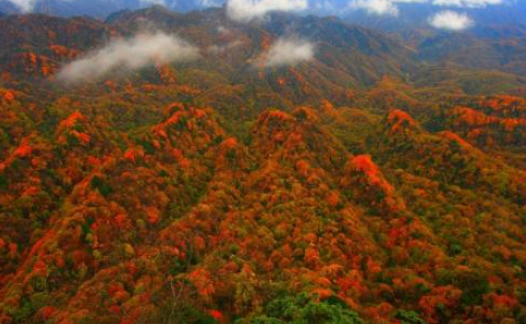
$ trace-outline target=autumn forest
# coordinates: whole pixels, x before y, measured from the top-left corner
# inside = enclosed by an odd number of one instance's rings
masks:
[[[229,324],[355,324],[526,323],[526,27],[513,24],[446,32],[424,27],[388,30],[355,24],[341,17],[291,13],[281,9],[261,19],[235,15],[225,7],[183,12],[157,6],[116,12],[103,19],[85,16],[67,17],[42,13],[0,14],[0,323],[113,324]]]

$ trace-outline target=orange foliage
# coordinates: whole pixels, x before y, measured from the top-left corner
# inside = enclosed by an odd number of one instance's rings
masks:
[[[150,207],[146,209],[147,219],[150,224],[154,224],[158,222],[160,217],[160,213],[158,209],[154,207]]]
[[[161,64],[163,65],[158,64],[157,66],[157,70],[159,74],[162,81],[166,83],[174,83],[176,80],[176,76],[174,72],[170,67],[168,64]]]
[[[237,147],[238,145],[237,139],[234,137],[229,137],[229,138],[223,141],[220,146],[222,151],[228,151],[233,149]]]
[[[304,258],[307,263],[313,266],[317,265],[320,261],[321,260],[320,257],[318,249],[313,246],[310,247],[305,250],[305,256]]]
[[[458,135],[452,132],[448,131],[445,131],[438,134],[438,135],[443,137],[451,141],[456,141],[462,147],[466,149],[470,149],[473,147],[472,146]]]
[[[202,251],[206,249],[206,242],[202,237],[198,236],[197,235],[194,239],[194,245],[197,250],[198,251]]]
[[[52,316],[56,313],[57,309],[51,306],[46,306],[39,310],[38,315],[37,313],[36,317],[44,321],[46,321],[50,320]]]
[[[457,106],[453,109],[453,113],[458,116],[462,122],[469,126],[483,126],[494,123],[498,122],[498,118],[485,115],[485,114],[477,111],[473,109],[466,107]]]
[[[71,130],[71,134],[77,138],[83,145],[89,144],[90,140],[91,140],[91,136],[85,133],[75,131],[74,129],[72,132]]]
[[[6,101],[10,102],[15,100],[15,95],[13,91],[9,91],[9,90],[4,93],[4,96],[3,96]]]
[[[398,132],[405,129],[410,128],[416,127],[416,123],[410,115],[403,111],[401,110],[395,109],[390,111],[387,117],[388,121],[392,126],[391,131],[394,132]]]
[[[188,280],[195,286],[200,296],[206,299],[210,297],[215,291],[215,289],[210,278],[211,277],[210,273],[206,270],[201,268],[198,268],[192,272],[187,275]]]
[[[72,49],[68,49],[67,47],[60,45],[55,45],[50,45],[50,49],[58,56],[62,57],[73,58],[77,57],[79,53],[78,51]]]
[[[350,163],[353,169],[362,173],[365,174],[370,184],[380,188],[387,193],[393,193],[394,189],[383,177],[379,169],[373,161],[370,155],[360,155],[352,159]]]
[[[24,139],[21,143],[19,147],[13,152],[12,157],[17,158],[26,158],[30,156],[31,156],[33,150],[29,144],[27,139]]]
[[[123,229],[127,227],[128,227],[129,221],[126,215],[121,213],[116,216],[115,217],[115,223],[117,224],[118,228]]]
[[[370,257],[368,257],[366,263],[368,274],[373,275],[375,275],[381,272],[382,270],[381,264],[374,260]]]
[[[326,199],[326,200],[330,206],[335,207],[340,203],[340,196],[339,192],[335,191],[331,191],[328,195]]]
[[[86,119],[80,112],[76,111],[60,123],[58,128],[59,132],[65,129],[67,129],[75,127],[79,121],[83,121]]]
[[[329,289],[319,288],[318,288],[313,291],[313,295],[317,296],[320,300],[325,300],[329,298],[334,295],[333,291]]]
[[[295,166],[297,171],[302,177],[306,178],[309,176],[311,167],[309,163],[307,161],[303,160],[298,160],[300,161],[297,161]]]
[[[333,104],[328,100],[327,99],[323,99],[322,102],[322,108],[325,112],[329,113],[333,112],[335,108]]]
[[[144,151],[140,149],[130,148],[124,153],[123,158],[127,161],[134,163],[136,163],[138,158],[143,158],[144,156]]]
[[[421,298],[419,302],[419,307],[424,313],[428,319],[429,323],[438,323],[437,314],[437,305],[443,305],[447,307],[452,307],[457,305],[458,301],[462,295],[462,291],[458,289],[453,286],[440,286],[442,287],[437,287],[432,290],[431,293]]]

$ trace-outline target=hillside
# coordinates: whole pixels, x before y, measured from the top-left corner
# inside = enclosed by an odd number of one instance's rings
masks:
[[[62,18],[37,14],[0,17],[0,102],[0,323],[7,323],[279,323],[339,324],[344,323],[523,323],[526,319],[526,107],[524,78],[491,56],[472,66],[454,51],[437,52],[434,48],[460,41],[457,36],[437,36],[417,47],[391,35],[346,23],[338,18],[273,14],[262,22],[237,23],[227,18],[222,8],[180,14],[157,6],[136,11],[119,11],[104,21],[88,18]],[[299,61],[271,62],[272,50],[283,38],[303,49]],[[465,40],[466,51],[505,39],[494,29]],[[505,37],[520,38],[523,32],[518,29]]]

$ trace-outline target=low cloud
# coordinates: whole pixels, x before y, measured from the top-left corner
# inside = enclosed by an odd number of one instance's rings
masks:
[[[31,12],[36,4],[37,0],[9,0],[9,2],[10,2],[17,7],[20,11],[25,12]]]
[[[136,70],[156,63],[163,64],[173,62],[179,62],[192,60],[198,58],[199,54],[198,49],[175,36],[159,32],[152,34],[148,33],[144,34],[140,34],[130,39],[114,41],[105,47],[65,66],[58,74],[58,80],[69,82],[77,82],[85,80],[92,80],[100,78],[116,69],[123,68],[129,70]]]
[[[21,12],[26,13],[32,12],[37,4],[45,0],[6,0],[11,3],[18,8]],[[157,5],[166,5],[165,0],[139,0],[139,2],[142,6]],[[59,0],[65,2],[73,2],[78,0]],[[201,0],[208,4],[213,0]],[[106,0],[112,2],[117,0]]]
[[[356,0],[350,3],[350,9],[361,9],[365,10],[368,14],[381,15],[398,16],[399,12],[398,8],[392,1],[388,0]]]
[[[360,9],[371,15],[389,16],[393,16],[395,17],[399,15],[398,3],[422,3],[428,0],[354,0],[349,3],[348,8],[352,10]]]
[[[166,5],[166,4],[165,0],[139,0],[139,2],[143,5],[147,6],[148,5]]]
[[[271,47],[269,51],[265,54],[261,64],[264,67],[278,67],[282,66],[295,65],[299,63],[308,61],[313,59],[315,52],[315,47],[311,42],[293,37],[289,37],[287,38],[279,38]]]
[[[467,14],[454,12],[455,11],[443,11],[436,14],[429,19],[430,25],[438,29],[441,29],[453,31],[460,31],[469,28],[473,26],[474,22]]]
[[[457,7],[468,8],[483,8],[492,5],[499,5],[503,3],[503,0],[434,0],[432,4],[439,6]]]
[[[243,41],[237,40],[221,45],[213,45],[208,47],[206,51],[208,53],[216,55],[224,54],[238,47],[243,45]]]
[[[199,5],[202,7],[219,7],[222,5],[222,1],[220,0],[198,0]]]
[[[248,22],[253,20],[260,19],[270,12],[275,11],[299,11],[307,9],[309,8],[307,0],[229,0],[227,3],[227,12],[230,19],[241,22]]]

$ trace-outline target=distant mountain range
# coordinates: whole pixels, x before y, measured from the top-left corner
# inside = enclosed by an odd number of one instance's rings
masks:
[[[398,30],[409,27],[428,27],[429,17],[440,11],[447,10],[464,13],[474,20],[476,26],[485,26],[499,24],[518,24],[526,22],[526,6],[522,0],[505,0],[501,3],[481,1],[477,2],[466,1],[446,2],[442,1],[440,5],[430,1],[405,1],[387,0],[379,2],[393,5],[396,10],[396,15],[382,9],[378,11],[367,10],[373,7],[367,1],[351,0],[309,0],[309,9],[302,12],[304,13],[322,15],[335,15],[346,17],[348,21],[370,27],[378,28],[389,31]],[[205,1],[201,0],[167,0],[163,1],[127,0],[67,0],[36,0],[34,4],[33,12],[69,17],[85,15],[100,18],[104,18],[115,12],[123,10],[135,10],[157,4],[163,4],[168,8],[175,11],[184,12],[203,9],[207,7],[219,7],[225,4],[226,0]],[[0,0],[0,12],[16,13],[22,9],[14,5],[15,0]],[[352,5],[365,2],[366,6]]]
[[[123,10],[136,10],[151,5],[151,3],[138,0],[115,0],[111,1],[105,0],[74,0],[70,1],[56,0],[41,0],[35,3],[34,12],[68,17],[73,16],[81,16],[85,15],[100,18],[104,18],[112,13]],[[172,1],[166,5],[173,10],[185,12],[195,9],[202,9],[203,7],[198,0],[186,0],[184,1]],[[15,13],[20,12],[20,8],[16,7],[13,3],[7,0],[0,0],[0,12]]]
[[[68,58],[57,54],[52,46],[61,45],[79,54],[104,45],[112,35],[130,35],[139,30],[155,28],[173,34],[177,34],[197,45],[202,53],[208,53],[198,65],[205,63],[209,68],[207,73],[217,73],[217,84],[223,84],[226,77],[233,83],[246,82],[264,87],[277,83],[284,72],[279,69],[266,75],[270,78],[263,82],[253,67],[254,62],[269,43],[278,38],[292,35],[307,40],[316,46],[314,64],[296,66],[297,80],[303,89],[311,89],[313,96],[343,94],[346,86],[365,87],[375,84],[386,74],[408,81],[427,82],[433,79],[433,75],[453,72],[457,73],[465,69],[473,70],[461,83],[471,84],[469,93],[489,91],[477,81],[488,77],[501,85],[493,90],[522,88],[526,71],[526,25],[507,25],[482,27],[460,33],[441,32],[424,28],[414,28],[406,33],[401,29],[396,35],[365,28],[336,17],[303,16],[285,13],[273,13],[262,23],[239,24],[229,20],[223,8],[212,9],[184,14],[172,11],[160,6],[135,11],[125,10],[111,14],[104,22],[89,17],[70,19],[40,15],[4,17],[0,22],[0,43],[5,45],[0,50],[0,72],[19,73],[34,77],[32,69],[28,69],[21,53],[32,51],[50,66],[51,70],[58,70]],[[81,28],[83,32],[64,37],[65,33],[72,28]],[[480,72],[491,70],[499,73],[481,77]],[[237,46],[235,51],[226,51],[225,46]],[[197,66],[190,65],[189,69],[184,69],[191,74]],[[310,95],[303,93],[297,97],[304,100]],[[217,31],[223,29],[232,31],[227,35]],[[454,77],[449,76],[448,82],[459,81]],[[63,35],[57,39],[50,38],[50,35]],[[314,80],[318,80],[308,85],[302,84]],[[198,78],[194,81],[201,83],[202,79]]]
[[[474,22],[474,29],[490,26],[516,24],[522,24],[526,23],[526,4],[522,1],[513,1],[494,6],[466,8],[451,6],[437,6],[426,2],[406,3],[402,3],[398,4],[399,12],[398,16],[366,14],[359,10],[349,12],[343,15],[348,21],[372,28],[381,29],[385,31],[401,31],[406,29],[421,28],[430,28],[429,20],[432,15],[440,11],[447,10],[462,13],[466,13]]]

